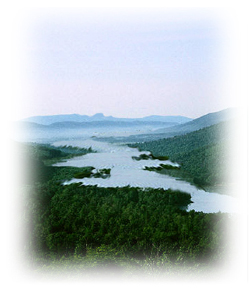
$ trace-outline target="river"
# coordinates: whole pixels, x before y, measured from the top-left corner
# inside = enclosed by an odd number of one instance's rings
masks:
[[[143,153],[149,154],[149,152],[140,152],[136,149],[124,145],[95,141],[90,138],[85,140],[59,141],[53,143],[54,146],[62,146],[66,145],[87,148],[92,147],[92,149],[98,151],[97,153],[91,153],[81,156],[75,157],[64,162],[57,163],[53,166],[72,166],[77,167],[92,166],[97,169],[110,168],[111,170],[110,177],[105,179],[99,178],[94,178],[72,179],[64,184],[68,184],[76,182],[80,182],[84,185],[96,185],[100,187],[115,187],[129,186],[145,188],[148,187],[178,190],[190,193],[192,198],[193,203],[188,206],[188,210],[202,211],[206,213],[217,212],[225,212],[234,213],[238,211],[237,203],[237,199],[228,195],[224,195],[216,193],[207,192],[185,181],[165,175],[150,171],[142,170],[146,166],[159,166],[163,161],[155,160],[133,160],[131,156],[138,156]],[[165,164],[178,165],[170,161],[164,161],[164,165]]]

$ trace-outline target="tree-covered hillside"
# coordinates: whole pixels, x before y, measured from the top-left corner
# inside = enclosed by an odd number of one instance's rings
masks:
[[[157,130],[156,131],[156,132],[160,133],[167,133],[170,135],[166,137],[168,137],[176,135],[179,135],[191,132],[223,122],[225,122],[233,119],[237,117],[237,113],[238,113],[237,109],[233,108],[230,108],[217,112],[207,114],[188,122],[168,128],[164,128]]]
[[[229,146],[231,123],[229,122],[221,122],[221,123],[214,125],[183,135],[161,140],[139,143],[129,144],[133,147],[137,147],[142,151],[149,151],[156,156],[168,156],[173,161],[177,162],[181,165],[181,169],[192,178],[192,182],[202,185],[213,185],[225,183],[227,180],[225,173],[230,173],[230,155]],[[176,170],[174,174],[176,175]]]
[[[72,157],[94,152],[91,147],[86,149],[87,148],[82,148],[69,146],[55,147],[49,144],[45,144],[29,143],[25,144],[16,142],[15,146],[17,153],[18,160],[20,163],[24,171],[24,173],[21,179],[22,183],[30,184],[38,181],[41,182],[49,180],[54,175],[60,170],[51,166],[53,163],[72,158]],[[69,174],[67,179],[71,179],[75,173],[80,172],[79,168],[67,168]],[[64,172],[64,176],[67,176],[66,172]],[[80,169],[84,170],[86,168],[80,168]],[[62,177],[61,179],[66,179]]]

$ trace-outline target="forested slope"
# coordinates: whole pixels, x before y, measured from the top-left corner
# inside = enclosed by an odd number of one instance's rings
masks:
[[[170,160],[177,162],[181,165],[181,169],[188,173],[194,182],[201,185],[212,185],[225,183],[227,180],[225,173],[230,173],[230,152],[228,151],[230,143],[232,125],[230,121],[227,121],[198,130],[187,134],[166,139],[159,139],[161,140],[147,142],[130,144],[133,147],[137,147],[142,151],[149,151],[154,155],[169,156]]]
[[[191,132],[223,122],[225,122],[233,119],[237,117],[237,110],[234,108],[230,108],[218,112],[210,113],[183,124],[177,125],[170,128],[164,128],[157,130],[156,131],[156,132],[161,133],[166,133],[173,134],[169,136],[179,135]]]

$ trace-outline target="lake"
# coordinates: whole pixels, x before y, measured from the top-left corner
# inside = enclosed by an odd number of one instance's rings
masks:
[[[53,166],[72,166],[77,167],[92,166],[97,169],[111,168],[111,176],[105,179],[99,178],[91,178],[75,179],[65,182],[65,184],[80,182],[84,185],[96,185],[100,187],[117,187],[128,186],[146,188],[158,188],[178,190],[190,193],[192,198],[193,203],[188,206],[188,210],[202,211],[206,213],[217,212],[225,212],[234,213],[238,211],[237,203],[237,199],[231,196],[208,192],[204,191],[189,183],[179,179],[153,172],[142,170],[146,166],[158,166],[163,163],[177,166],[178,164],[170,161],[148,160],[133,160],[131,156],[138,156],[143,153],[148,154],[150,152],[139,152],[137,149],[122,145],[97,141],[90,139],[81,140],[63,141],[58,141],[53,143],[54,146],[62,146],[66,145],[71,146],[87,148],[92,147],[92,149],[98,151],[97,153],[90,153],[86,155],[75,157],[64,162],[57,163]]]

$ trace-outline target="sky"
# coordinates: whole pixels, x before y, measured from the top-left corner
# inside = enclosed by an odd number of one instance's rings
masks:
[[[98,9],[82,10],[69,9],[40,10],[32,13],[26,27],[22,49],[23,60],[25,64],[20,75],[25,78],[22,90],[22,100],[17,110],[19,118],[37,115],[70,114],[74,113],[78,114],[93,115],[97,113],[102,113],[107,116],[124,117],[141,117],[151,115],[181,115],[194,118],[232,106],[225,93],[226,57],[226,38],[220,18],[213,10],[189,9],[149,9]]]

